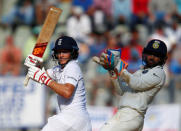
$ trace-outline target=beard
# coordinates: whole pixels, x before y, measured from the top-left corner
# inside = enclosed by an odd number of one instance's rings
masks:
[[[160,65],[160,61],[156,62],[152,59],[148,59],[145,55],[142,57],[144,63],[144,67],[147,68],[152,68],[158,65]]]
[[[151,68],[156,66],[159,65],[159,62],[156,63],[156,62],[150,60],[146,60],[145,64],[146,62],[146,67]]]

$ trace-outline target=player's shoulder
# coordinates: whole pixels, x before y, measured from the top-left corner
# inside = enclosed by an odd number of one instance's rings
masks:
[[[156,66],[152,68],[151,69],[151,70],[156,71],[164,71],[163,68],[163,66]]]
[[[68,62],[67,67],[70,67],[79,68],[79,65],[77,60],[70,60],[72,61]]]
[[[151,72],[160,76],[164,76],[165,74],[165,70],[164,72],[163,66],[158,66],[151,68],[150,71]]]
[[[68,70],[72,70],[81,71],[79,64],[77,60],[72,60],[69,62],[68,63],[66,66],[67,71]]]

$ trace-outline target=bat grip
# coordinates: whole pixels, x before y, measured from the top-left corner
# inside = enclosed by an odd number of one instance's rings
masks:
[[[27,74],[24,81],[24,86],[27,86],[30,78]]]

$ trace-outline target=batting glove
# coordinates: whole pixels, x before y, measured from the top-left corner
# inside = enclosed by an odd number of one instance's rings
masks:
[[[28,76],[32,79],[42,84],[49,85],[49,84],[52,80],[47,74],[45,70],[44,69],[43,67],[42,71],[40,68],[33,66],[29,68],[28,71]]]
[[[31,54],[30,55],[29,54],[25,60],[24,66],[25,65],[28,67],[37,66],[37,64],[43,62],[43,59],[39,57],[35,56]]]

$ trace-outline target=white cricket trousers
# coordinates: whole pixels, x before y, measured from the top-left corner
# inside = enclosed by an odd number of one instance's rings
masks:
[[[76,111],[72,112],[68,112],[60,113],[51,117],[48,119],[48,123],[45,125],[41,131],[92,131],[91,122],[91,121],[87,112],[81,113],[79,113]]]
[[[104,124],[100,130],[101,131],[141,131],[143,127],[144,119],[142,115],[141,115],[135,110],[128,107],[124,107],[124,108],[119,109],[117,113],[109,120]]]

